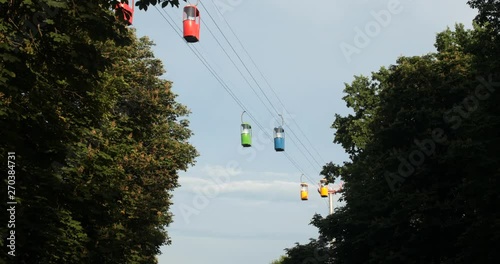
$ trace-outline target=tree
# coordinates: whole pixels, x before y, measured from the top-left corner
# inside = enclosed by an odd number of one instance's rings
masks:
[[[283,260],[282,264],[311,264],[322,263],[326,264],[330,263],[329,260],[329,254],[328,249],[324,240],[310,239],[309,243],[302,245],[297,242],[294,248],[285,249],[286,253],[286,256]]]
[[[86,125],[97,126],[104,114],[104,105],[100,100],[104,93],[99,90],[99,73],[111,65],[96,47],[95,42],[111,39],[123,45],[130,41],[124,26],[116,22],[108,1],[67,2],[68,1],[0,1],[0,12],[3,19],[0,23],[0,120],[2,129],[0,149],[3,159],[6,152],[16,151],[15,182],[16,217],[15,228],[8,230],[6,225],[0,229],[3,237],[15,231],[15,253],[19,263],[52,263],[56,262],[79,263],[84,255],[87,237],[80,223],[74,220],[71,210],[66,205],[69,198],[63,179],[57,177],[51,164],[63,164],[67,154],[66,145],[79,139],[83,135],[79,127]],[[9,257],[6,251],[2,251],[2,259]],[[6,181],[2,180],[2,187],[7,190]],[[8,217],[3,210],[2,219]]]
[[[138,0],[136,4],[141,9],[147,10],[150,5],[151,5],[155,6],[158,2],[159,5],[159,3],[163,4],[160,6],[163,8],[169,5],[167,4],[170,4],[173,8],[174,6],[179,7],[179,0]],[[183,1],[186,2],[186,0]]]
[[[3,158],[7,152],[15,151],[15,197],[15,228],[1,226],[0,232],[5,239],[15,231],[15,247],[9,251],[2,251],[0,259],[20,263],[156,263],[154,257],[159,251],[159,245],[170,242],[165,227],[173,220],[169,211],[171,192],[177,185],[177,170],[184,170],[195,161],[196,151],[187,141],[191,134],[186,121],[178,118],[189,113],[186,107],[175,102],[175,96],[170,90],[171,83],[158,79],[163,72],[162,64],[152,56],[149,40],[138,41],[111,10],[117,1],[94,1],[72,2],[53,0],[49,1],[1,1],[0,44],[0,150]],[[10,216],[4,209],[1,214],[6,223]],[[1,246],[5,248],[10,241],[2,239]],[[1,182],[2,188],[7,189],[6,179]]]
[[[357,76],[345,89],[347,106],[354,110],[354,114],[343,117],[337,115],[332,126],[336,131],[335,142],[341,144],[350,156],[350,161],[340,165],[326,164],[321,173],[331,181],[341,177],[345,183],[343,193],[344,206],[326,218],[316,215],[311,222],[319,229],[320,239],[328,241],[330,260],[334,263],[493,263],[497,261],[496,250],[500,245],[497,220],[500,216],[500,203],[495,194],[500,187],[498,163],[500,158],[496,153],[500,145],[500,139],[497,132],[500,128],[499,107],[500,67],[498,59],[498,33],[492,25],[499,18],[497,13],[483,13],[499,1],[470,1],[483,4],[478,17],[488,17],[488,23],[475,25],[473,30],[465,30],[462,25],[457,25],[454,30],[446,30],[436,36],[437,52],[420,56],[399,58],[395,64],[387,68],[383,67],[369,77]],[[301,250],[303,246],[296,246],[294,250]]]
[[[283,264],[284,261],[286,257],[285,256],[281,256],[280,258],[275,260],[270,263],[272,264]]]
[[[471,0],[467,2],[472,8],[478,9],[479,13],[475,19],[475,21],[482,25],[488,24],[494,28],[498,34],[500,27],[500,0]]]
[[[493,56],[500,53],[500,0],[471,0],[467,3],[473,8],[477,8],[479,12],[474,21],[481,26],[480,30],[476,31],[478,44],[476,45],[471,45],[470,48],[476,48],[476,50],[469,50],[468,52],[474,53],[476,66],[475,67],[485,72],[498,73],[500,70],[499,66],[500,64],[500,60],[499,56]]]
[[[379,103],[369,108],[374,114],[364,118],[363,111],[355,110],[356,114],[341,122],[335,121],[333,127],[338,129],[336,139],[345,145],[349,143],[360,149],[341,170],[345,188],[344,198],[347,205],[334,215],[323,220],[318,217],[313,221],[320,229],[321,235],[333,240],[331,252],[337,263],[492,263],[496,257],[492,253],[497,246],[496,235],[487,233],[482,223],[489,223],[490,227],[498,216],[497,202],[493,202],[490,193],[499,187],[496,177],[498,170],[493,164],[499,162],[489,144],[498,140],[492,132],[498,129],[499,121],[494,121],[499,109],[490,103],[498,96],[480,85],[484,79],[496,78],[481,70],[472,50],[477,50],[477,36],[481,35],[482,29],[467,31],[458,25],[454,32],[448,30],[438,35],[437,40],[438,53],[418,57],[400,58],[397,65],[391,66],[388,71],[382,68],[362,90],[367,91],[378,91]],[[356,94],[348,95],[349,99],[365,105]],[[361,122],[361,126],[351,132],[348,128],[355,126]],[[487,97],[491,97],[492,101],[479,102]],[[357,77],[353,84],[359,83],[361,77]],[[465,168],[457,164],[468,164]],[[483,204],[478,201],[491,201]]]
[[[329,260],[328,251],[325,241],[313,239],[310,239],[309,243],[302,245],[296,242],[296,246],[292,248],[285,249],[286,255],[282,256],[278,259],[272,262],[271,264],[303,264],[326,263],[331,263],[327,261]]]
[[[74,165],[64,170],[63,176],[71,180],[70,186],[79,186],[73,190],[73,196],[80,197],[73,207],[77,209],[78,220],[85,226],[90,242],[87,246],[89,253],[89,263],[153,263],[161,245],[170,243],[165,227],[172,223],[170,191],[177,187],[177,170],[186,170],[188,165],[193,163],[196,151],[187,141],[191,135],[187,121],[177,119],[189,113],[186,107],[175,102],[175,95],[170,91],[171,83],[158,78],[164,73],[162,63],[154,57],[151,48],[152,42],[145,38],[136,41],[130,46],[119,49],[109,49],[114,46],[106,42],[101,48],[108,51],[116,63],[113,69],[105,72],[102,89],[112,91],[115,96],[111,111],[99,127],[89,128],[87,135],[72,147],[74,157],[68,161]]]

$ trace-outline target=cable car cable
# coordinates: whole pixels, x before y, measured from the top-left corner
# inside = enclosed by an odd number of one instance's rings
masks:
[[[255,78],[246,65],[243,61],[238,53],[234,48],[233,46],[214,19],[208,10],[201,1],[201,5],[205,10],[208,15],[219,31],[222,35],[233,51],[243,66],[247,71],[251,77],[265,97],[273,109],[275,110],[276,114],[280,114],[274,106],[265,93],[262,88],[256,80]],[[279,121],[278,118],[277,121]]]
[[[233,65],[244,79],[247,84],[252,88],[252,90],[258,98],[264,105],[269,112],[270,110],[267,105],[264,104],[262,99],[257,92],[258,91],[255,91],[248,80],[244,75],[240,69],[233,60],[224,48],[217,38],[213,33],[205,22],[202,22],[206,27],[209,32],[216,41],[226,55],[230,60]]]
[[[215,8],[217,12],[222,19],[225,23],[231,32],[235,37],[245,53],[246,53],[250,60],[264,80],[267,85],[273,93],[282,107],[284,108],[287,113],[290,113],[286,108],[281,100],[275,91],[272,87],[269,82],[255,62],[237,35],[234,31],[231,26],[219,10],[218,8]],[[295,124],[301,133],[308,142],[309,144],[314,150],[320,159],[326,164],[326,162],[319,152],[314,146],[309,139],[302,130],[296,121],[292,119],[292,120]],[[216,7],[214,0],[211,0],[212,4]]]
[[[190,45],[186,43],[191,50],[209,71],[214,77],[225,89],[240,107],[245,110],[246,108],[242,102],[238,98],[227,85],[222,78],[217,73],[213,68],[198,50],[194,46],[194,48]],[[303,173],[313,186],[315,185],[312,180],[293,159],[287,152],[285,155],[288,159],[297,169]],[[250,117],[258,126],[270,139],[272,142],[272,138],[267,132],[267,130],[264,130],[261,124],[255,119],[251,113],[247,113]],[[183,38],[181,34],[177,31],[175,29],[172,23],[155,7],[160,14],[167,22],[172,28],[178,34],[180,38]],[[173,21],[169,14],[164,11],[167,16]]]
[[[246,77],[239,68],[223,46],[219,41],[210,28],[204,21],[201,22],[205,25],[209,32],[216,41],[233,65],[244,79],[245,81],[258,98],[261,103],[265,106],[266,110],[270,113],[272,117],[277,118],[270,112],[272,112],[269,108],[264,102],[256,90],[255,90]],[[220,28],[213,18],[210,13],[204,5],[202,1],[201,4],[209,16],[221,33],[226,41],[230,46],[233,51],[247,71],[250,75],[253,80],[257,85],[273,109],[279,114],[279,113],[276,109],[254,77],[248,68],[230,42]],[[291,129],[290,131],[294,134],[296,138],[300,141]],[[309,159],[308,162],[312,164]],[[322,165],[318,164],[320,167]]]
[[[218,29],[230,46],[233,51],[252,78],[275,111],[278,112],[261,87],[255,78],[227,38],[213,18],[210,13],[206,8],[202,2],[202,5],[207,13]],[[205,22],[204,24],[207,28],[218,44],[242,76],[261,102],[266,108],[271,115],[274,116],[258,94],[241,71],[215,36],[208,25]],[[304,148],[315,161],[320,168],[321,166],[314,157],[305,146],[300,139],[290,127],[290,130]],[[312,166],[314,169],[314,166],[307,156],[299,149],[301,153]],[[212,66],[212,70],[210,71],[214,71]],[[164,11],[167,15],[169,14]],[[196,5],[199,3],[198,1]],[[208,61],[204,60],[208,63]]]
[[[237,103],[249,116],[265,134],[272,141],[273,139],[263,127],[253,116],[246,108],[242,102],[238,98],[227,85],[224,81],[213,69],[210,64],[206,61],[201,53],[193,46],[186,43],[186,44],[196,56],[223,87]],[[312,184],[314,184],[312,180],[294,160],[290,156],[287,152],[285,155],[292,164],[302,173],[309,179]],[[163,15],[159,9],[155,6],[156,9],[167,23],[171,26],[174,31],[178,34],[181,39],[183,39],[182,35],[176,30],[171,22]],[[173,21],[172,17],[168,13],[164,11],[165,14]]]
[[[273,117],[272,112],[259,95],[257,91],[255,90],[246,77],[231,57],[223,46],[219,41],[217,37],[215,36],[210,28],[206,23],[202,21],[203,25],[205,25],[209,32],[216,41],[230,61],[240,74],[248,85],[252,90],[258,98],[260,102],[264,105],[267,110]],[[206,9],[205,10],[209,15],[212,19],[213,22],[216,23],[215,22],[202,2],[202,6]],[[170,16],[166,11],[164,11],[169,17],[172,21],[173,20]],[[243,62],[240,57],[240,62],[246,67]],[[177,26],[177,30],[181,31],[180,27]],[[238,56],[236,52],[233,47],[233,52]],[[242,107],[246,112],[250,114],[244,107]],[[306,160],[312,164],[310,160],[309,161],[306,156]],[[268,130],[264,130],[260,125],[260,127],[263,131],[267,131]],[[223,34],[219,27],[216,25],[219,29],[219,31]],[[253,117],[252,120],[257,123],[255,119]],[[231,45],[229,41],[225,38],[227,42]],[[187,45],[190,47],[191,49],[191,45]],[[273,140],[271,136],[271,141]],[[172,26],[170,22],[169,24]],[[265,132],[266,134],[267,136],[267,132]],[[301,171],[303,171],[302,168]],[[247,70],[248,72],[248,67]],[[255,79],[254,80],[256,83]]]
[[[269,103],[279,116],[279,113],[272,103],[255,78],[246,65],[225,35],[206,7],[204,5],[202,1],[201,4],[205,10],[224,38],[247,71],[251,77],[257,85]],[[257,96],[261,102],[266,108],[272,117],[276,117],[272,112],[262,100],[261,98],[252,86],[232,59],[210,29],[210,28],[205,22],[204,24],[208,29],[210,33],[214,38],[226,55],[230,59],[233,64],[238,70],[238,71],[243,77],[252,90]],[[319,168],[323,167],[317,161],[314,157],[305,146],[300,139],[290,127],[290,131],[292,134],[303,147],[316,162]],[[313,169],[315,167],[306,155],[299,148],[299,152],[303,155],[310,164]]]
[[[223,81],[220,76],[218,76],[211,66],[197,49],[186,43],[186,44],[196,56],[216,79],[220,82]],[[230,89],[228,89],[227,85],[223,85],[223,87],[230,95],[242,109],[246,109],[244,105]],[[163,15],[156,5],[155,7],[160,14],[164,19],[174,30],[183,40],[182,34],[181,34],[177,31],[175,29],[172,23]],[[170,19],[173,20],[168,13],[165,12]],[[248,112],[249,116],[251,116],[250,112],[249,114]]]
[[[203,20],[202,22],[207,28],[209,32],[216,41],[233,65],[238,71],[245,81],[256,95],[261,103],[265,106],[266,110],[273,116],[272,112],[259,95],[239,68],[223,46],[210,28]],[[205,10],[228,43],[238,58],[249,74],[250,74],[254,81],[259,87],[261,91],[276,112],[276,110],[273,105],[267,96],[251,73],[246,65],[238,54],[225,35],[215,21],[211,15],[202,2],[201,3]],[[311,165],[312,169],[315,167],[306,155],[299,149],[301,153]],[[292,133],[297,139],[304,147],[308,151],[307,149],[291,129]],[[318,165],[320,168],[321,166],[319,163]],[[179,31],[181,29],[178,27]],[[170,19],[173,19],[170,17],[169,15]]]
[[[238,58],[253,80],[257,85],[260,90],[263,94],[264,96],[275,111],[278,115],[279,113],[272,102],[271,102],[269,98],[264,91],[255,78],[241,58],[240,56],[235,49],[221,29],[208,10],[204,5],[202,1],[201,4],[210,18],[218,29],[224,38]],[[290,131],[309,154],[320,168],[322,166],[310,152],[306,146],[304,145],[300,139],[291,128],[292,127],[289,127]],[[239,39],[234,32],[225,19],[224,20],[238,40],[240,44],[243,48],[261,74],[263,76],[262,72],[261,72],[255,64],[255,63],[251,58],[251,57],[246,50]],[[214,37],[221,47],[223,49],[220,43],[217,39],[213,34],[209,28],[209,31]],[[275,96],[279,99],[276,94],[272,88],[266,80],[267,83],[271,89],[275,94]],[[283,107],[288,112],[281,101],[280,99],[280,102]],[[256,92],[255,91],[249,83],[249,85],[254,92]],[[227,56],[227,53],[224,49],[224,51]],[[241,71],[238,69],[238,72],[239,70],[241,75]],[[231,60],[233,63],[234,66],[234,62]],[[296,123],[297,127],[299,126]],[[236,64],[235,67],[237,67]],[[260,96],[259,99],[260,101]]]
[[[247,109],[243,104],[231,90],[224,81],[217,73],[213,68],[203,56],[201,52],[196,49],[196,47],[193,49],[189,44],[188,46],[198,58],[216,79],[222,85],[235,101],[239,104],[242,109]],[[291,156],[286,152],[286,156],[289,160],[299,171],[303,172],[303,170]],[[272,137],[266,132],[258,121],[249,113],[249,115],[253,121],[257,124],[271,140],[272,142]],[[172,24],[160,13],[170,26],[175,30]],[[312,180],[307,174],[303,174],[308,178],[310,182],[314,185]],[[164,11],[171,20],[173,20],[169,14]],[[219,46],[224,50],[221,44],[219,42]],[[209,30],[214,38],[215,38],[214,34]],[[176,31],[181,38],[183,37]],[[237,67],[234,63],[232,60],[233,65]],[[231,59],[227,53],[225,54]],[[246,82],[251,86],[248,81]],[[244,75],[240,71],[240,74]],[[179,27],[177,28],[181,31]],[[269,112],[271,111],[267,108]],[[307,160],[307,156],[306,157]]]

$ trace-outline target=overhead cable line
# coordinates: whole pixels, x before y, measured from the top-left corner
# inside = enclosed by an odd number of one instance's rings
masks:
[[[276,118],[276,115],[272,114],[272,112],[259,95],[258,93],[250,83],[246,77],[239,68],[215,35],[208,25],[202,21],[203,25],[205,25],[212,36],[216,41],[219,46],[225,54],[229,59],[233,65],[238,71],[248,85],[255,94],[261,103],[265,106],[266,110],[270,113],[271,117]],[[221,33],[229,45],[240,61],[241,64],[243,65],[254,81],[259,87],[261,91],[266,98],[269,103],[274,109],[279,116],[279,114],[274,106],[260,86],[246,65],[225,35],[215,21],[211,15],[202,2],[201,3],[205,10]],[[315,167],[306,155],[299,148],[299,152],[304,156],[313,169]],[[299,138],[295,134],[291,129],[292,134],[296,137],[299,142],[301,143]],[[179,31],[181,31],[180,27],[177,27]],[[318,164],[319,168],[322,166]],[[169,14],[164,11],[167,15]],[[304,147],[308,152],[307,148]]]
[[[203,3],[204,2],[200,2],[203,7],[210,18],[231,48],[243,66],[251,77],[262,93],[268,102],[279,116],[279,113],[262,88],[259,83],[255,78],[233,46],[219,26]],[[255,90],[230,57],[216,37],[214,35],[206,23],[205,24],[209,31],[226,55],[230,59],[233,64],[238,70],[252,90],[258,97],[261,102],[266,108],[272,117],[276,118],[276,115],[273,114],[267,106],[262,100]],[[313,159],[319,167],[323,167],[315,158],[310,152],[293,130],[289,127],[292,134]],[[303,155],[313,168],[315,167],[306,155],[299,148],[299,152]]]
[[[223,80],[206,60],[203,56],[197,49],[197,48],[190,45],[186,43],[186,44],[190,49],[203,64],[221,85],[230,95],[241,108],[246,111],[249,116],[265,134],[272,142],[272,137],[254,117],[239,99],[227,85]],[[164,11],[163,13],[155,6],[156,9],[167,23],[168,23],[182,40],[182,34],[178,33],[183,31],[178,27],[177,28],[179,31],[176,30],[173,24],[176,24],[171,22],[162,14],[164,13],[173,21],[172,17],[168,13]],[[302,173],[306,176],[313,185],[313,181],[295,161],[291,159],[288,153],[284,156]]]
[[[244,67],[258,87],[271,106],[275,111],[277,115],[279,112],[274,106],[274,105],[264,91],[254,76],[243,61],[240,56],[219,26],[203,3],[204,2],[200,2],[203,7],[209,16],[224,38],[238,58]],[[247,54],[250,59],[258,70],[281,104],[284,109],[289,112],[279,98],[274,90],[269,84],[269,83],[248,53],[239,39],[225,19],[223,18],[233,34],[237,39],[244,50]],[[292,129],[289,127],[292,134],[313,159],[319,167],[323,167],[322,166],[311,153],[308,149],[302,142]],[[296,126],[300,129],[297,123]],[[270,114],[274,117],[276,115]],[[217,8],[215,9],[219,12]],[[302,133],[305,137],[303,131]],[[218,40],[217,41],[219,44]]]
[[[280,104],[285,110],[288,113],[290,113],[286,108],[284,104],[281,100],[280,98],[272,87],[269,82],[255,62],[239,38],[225,18],[220,11],[216,8],[215,9],[219,15],[225,23],[231,32],[235,37],[245,53],[246,53],[250,60],[261,76],[276,98]],[[325,163],[326,163],[325,159],[323,158],[319,152],[314,146],[309,139],[302,130],[296,121],[292,119],[304,138],[305,138],[321,160]],[[214,6],[216,6],[214,1],[212,0],[211,1]],[[317,164],[321,166],[317,160],[315,160]],[[312,154],[310,154],[313,158]]]

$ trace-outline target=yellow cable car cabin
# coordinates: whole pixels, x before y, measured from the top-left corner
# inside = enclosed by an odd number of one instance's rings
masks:
[[[301,200],[308,200],[308,184],[306,183],[301,183],[301,190],[300,192]]]
[[[328,197],[328,186],[327,181],[326,179],[322,179],[321,181],[320,179],[320,185],[319,192],[321,196],[321,197],[326,198],[324,197]]]

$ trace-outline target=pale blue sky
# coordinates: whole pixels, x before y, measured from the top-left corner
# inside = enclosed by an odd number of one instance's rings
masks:
[[[188,106],[193,112],[189,117],[191,128],[195,134],[190,141],[200,151],[196,166],[180,174],[181,187],[175,190],[172,209],[175,221],[168,229],[173,244],[163,248],[159,260],[160,264],[172,263],[263,264],[269,263],[284,253],[283,249],[293,246],[295,242],[306,243],[310,237],[317,237],[317,230],[308,224],[315,212],[325,216],[328,212],[328,205],[310,185],[310,201],[300,201],[299,192],[301,170],[315,183],[320,180],[320,166],[329,161],[340,163],[347,158],[342,148],[332,143],[335,132],[330,128],[335,112],[344,115],[349,112],[342,99],[345,82],[350,83],[355,75],[370,73],[395,62],[398,56],[420,55],[434,51],[435,34],[460,21],[469,27],[476,11],[469,8],[464,1],[359,0],[353,1],[320,0],[314,2],[286,0],[201,0],[206,7],[277,110],[285,114],[286,152],[301,169],[297,169],[284,154],[275,152],[272,143],[247,115],[245,119],[253,125],[254,148],[244,149],[240,146],[239,130],[241,109],[192,52],[153,6],[147,12],[135,10],[134,24],[139,36],[148,35],[155,43],[155,56],[163,61],[167,72],[165,78],[174,82],[173,91],[179,95],[178,101]],[[200,3],[202,24],[200,42],[194,44],[245,106],[270,135],[277,123],[254,93],[223,52],[206,27],[211,30],[267,105],[267,101],[232,51]],[[218,7],[286,107],[285,111],[217,12]],[[355,38],[359,28],[363,33],[367,27],[370,31],[365,43],[358,43],[357,52],[347,57],[340,47],[350,45],[356,49]],[[175,25],[182,28],[182,9],[165,8],[166,12],[175,19]],[[393,13],[383,26],[372,15],[389,8]],[[300,142],[292,135],[291,130],[299,137]],[[306,145],[313,158],[301,145]]]

